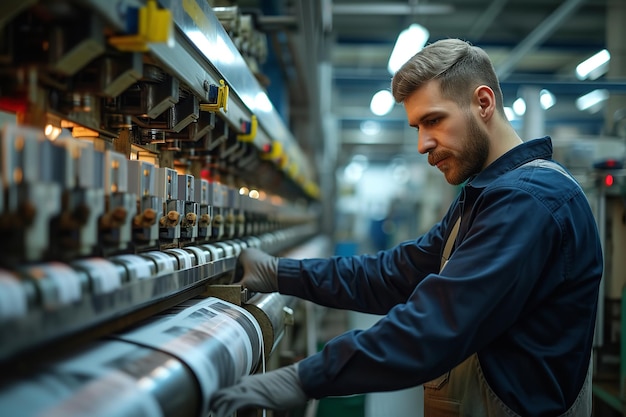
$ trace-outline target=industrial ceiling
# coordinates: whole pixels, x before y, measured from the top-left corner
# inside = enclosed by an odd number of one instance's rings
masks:
[[[563,127],[574,129],[584,134],[600,134],[603,128],[604,112],[581,112],[575,106],[576,98],[597,88],[606,88],[613,94],[626,94],[626,81],[622,78],[579,81],[574,75],[576,65],[607,46],[609,10],[612,5],[623,4],[625,0],[418,0],[387,2],[372,0],[315,0],[263,2],[248,0],[239,2],[241,7],[257,7],[263,9],[267,28],[271,15],[292,18],[292,25],[282,25],[291,48],[282,47],[278,30],[271,39],[286,82],[290,105],[289,123],[298,131],[298,120],[308,119],[309,131],[302,147],[315,151],[324,146],[319,138],[328,133],[325,129],[330,120],[337,129],[334,135],[338,148],[337,156],[339,163],[355,153],[361,153],[370,158],[388,159],[397,154],[416,153],[416,137],[408,135],[402,106],[397,106],[386,116],[375,116],[369,109],[370,100],[376,91],[389,88],[391,77],[386,68],[389,56],[399,32],[413,23],[419,23],[430,31],[429,43],[444,38],[461,38],[485,49],[492,59],[502,83],[506,107],[518,97],[520,87],[529,84],[550,90],[556,96],[556,105],[545,112],[546,134]],[[363,121],[378,121],[382,130],[376,135],[368,136],[359,129]],[[613,28],[623,34],[624,28]],[[285,59],[285,50],[292,55]]]

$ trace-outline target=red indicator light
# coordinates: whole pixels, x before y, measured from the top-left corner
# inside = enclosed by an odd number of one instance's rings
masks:
[[[209,180],[209,182],[212,178],[211,179],[211,174],[210,170],[206,169],[202,169],[200,175],[201,178],[204,179]]]
[[[616,166],[616,161],[612,159],[610,159],[606,161],[606,163],[607,167],[611,168]]]
[[[604,181],[606,186],[609,187],[613,185],[614,183],[614,179],[613,175],[609,174],[605,176],[605,180]]]

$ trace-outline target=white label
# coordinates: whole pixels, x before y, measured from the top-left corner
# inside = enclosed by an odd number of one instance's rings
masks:
[[[54,285],[58,290],[58,299],[61,304],[69,304],[80,300],[82,296],[82,292],[80,279],[78,273],[73,269],[67,265],[54,262],[40,266],[38,267],[45,271],[47,277],[56,284]]]
[[[27,312],[27,296],[24,288],[21,284],[18,278],[7,271],[0,270],[0,320],[4,318],[9,318],[25,316]]]
[[[119,271],[113,263],[101,258],[92,258],[90,259],[80,260],[73,262],[73,264],[86,269],[93,282],[94,292],[95,294],[99,294],[113,292],[121,287],[121,277]]]

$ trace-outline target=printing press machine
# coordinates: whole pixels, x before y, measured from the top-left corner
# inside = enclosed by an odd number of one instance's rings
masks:
[[[309,243],[319,236],[319,191],[312,168],[251,70],[251,62],[262,60],[267,52],[262,38],[234,8],[212,8],[206,0],[20,0],[0,4],[0,110],[7,120],[0,129],[0,253],[0,416],[207,416],[210,394],[244,375],[268,368],[296,313],[297,299],[276,294],[253,294],[231,282],[240,251],[250,246],[281,256]]]

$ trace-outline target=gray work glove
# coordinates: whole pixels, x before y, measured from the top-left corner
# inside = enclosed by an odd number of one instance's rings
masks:
[[[305,405],[308,399],[307,395],[302,390],[296,363],[267,373],[244,376],[234,385],[218,390],[213,396],[210,402],[211,417],[229,417],[238,409],[252,407],[275,410],[286,410]]]
[[[278,258],[270,255],[256,248],[247,248],[242,250],[238,258],[234,280],[241,283],[245,287],[255,292],[269,293],[278,291],[277,273],[278,271]]]

